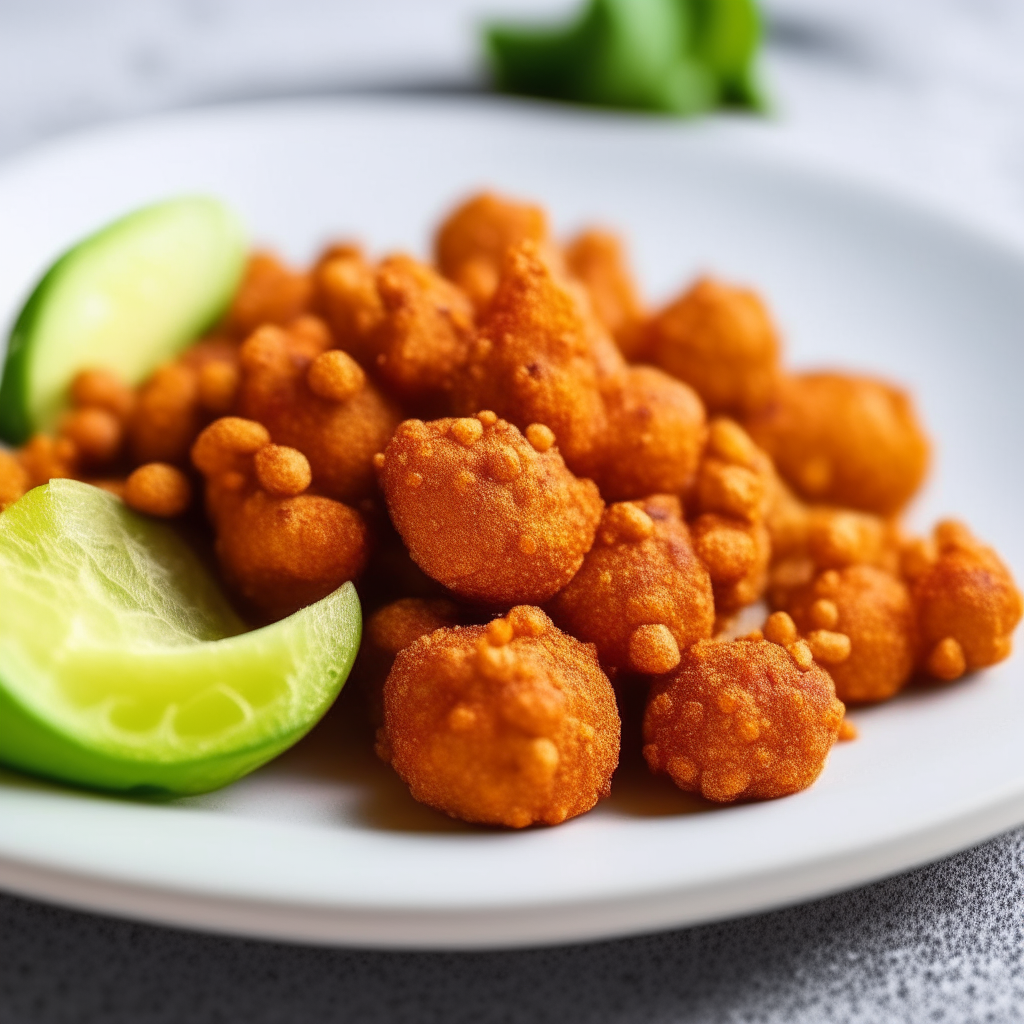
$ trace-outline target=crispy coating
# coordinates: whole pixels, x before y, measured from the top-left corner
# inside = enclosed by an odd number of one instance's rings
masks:
[[[581,233],[566,246],[565,261],[567,271],[585,287],[594,313],[615,340],[623,354],[629,361],[643,361],[647,355],[646,349],[647,333],[643,326],[644,310],[633,276],[629,268],[622,240],[613,233],[598,229],[591,229]]]
[[[911,577],[911,591],[918,621],[920,641],[919,656],[923,671],[934,678],[951,681],[966,672],[1002,661],[1010,654],[1013,633],[1022,615],[1022,597],[1008,568],[993,550],[976,540],[962,523],[947,520],[936,526],[931,543],[913,565],[904,564]]]
[[[70,390],[71,403],[78,408],[92,407],[104,409],[113,414],[123,423],[127,420],[135,401],[134,391],[122,382],[118,376],[110,370],[95,368],[80,371],[73,379]]]
[[[607,500],[632,500],[654,493],[681,494],[689,490],[694,480],[707,435],[704,408],[696,393],[685,384],[652,367],[632,366],[603,387],[607,422],[606,433],[592,462],[591,474]]]
[[[653,318],[648,326],[646,344],[648,357],[658,366],[694,387],[711,413],[744,417],[763,409],[773,400],[780,378],[780,344],[769,314],[757,294],[749,290],[729,286],[704,277]]]
[[[838,697],[846,703],[872,703],[889,699],[909,681],[914,670],[917,647],[916,618],[909,590],[903,581],[889,572],[870,564],[857,564],[821,572],[814,581],[798,589],[789,599],[787,609],[800,632],[805,635],[818,661],[822,662],[832,676]],[[830,659],[827,648],[830,637],[825,637],[825,647],[819,649],[824,634],[843,634],[849,639],[845,651],[838,648]]]
[[[926,473],[930,449],[908,394],[880,380],[835,373],[810,373],[787,378],[780,387],[775,404],[746,423],[751,435],[772,457],[781,476],[806,500],[889,516],[898,512],[916,492]]]
[[[601,387],[607,373],[602,354],[611,342],[572,289],[557,275],[533,243],[523,243],[509,251],[497,289],[482,321],[465,370],[457,380],[453,397],[455,410],[468,416],[481,409],[491,409],[523,430],[535,422],[551,428],[567,465],[578,475],[591,477],[608,427]]]
[[[238,375],[237,346],[223,339],[212,338],[202,341],[188,350],[178,359],[159,368],[137,390],[127,418],[127,436],[131,463],[164,462],[179,466],[188,466],[190,448],[201,430],[216,417],[230,411],[234,401]]]
[[[771,548],[770,534],[765,524],[773,476],[771,462],[735,421],[720,416],[710,423],[707,449],[700,465],[692,498],[694,517],[691,527],[695,550],[708,569],[714,586],[716,610],[722,615],[727,615],[759,599],[767,587]]]
[[[329,350],[330,336],[321,320],[305,316],[286,329],[274,326],[259,328],[240,347],[241,377],[238,401],[240,414],[264,424],[275,442],[300,450],[309,461],[316,490],[337,501],[354,502],[375,494],[373,456],[383,449],[401,418],[396,407],[382,396],[351,357],[338,350]]]
[[[126,504],[137,511],[159,518],[173,518],[181,515],[190,507],[192,495],[191,485],[186,475],[178,468],[165,463],[146,463],[134,470],[127,478],[124,485],[123,498]]]
[[[0,512],[18,500],[31,486],[29,474],[16,455],[0,447]]]
[[[715,802],[774,798],[794,793],[811,785],[820,774],[836,738],[846,709],[837,699],[830,675],[812,662],[798,640],[789,651],[767,640],[702,641],[689,648],[676,670],[653,685],[644,719],[644,755],[652,771],[669,775],[680,789],[696,792]]]
[[[397,654],[418,639],[442,628],[456,626],[464,619],[456,602],[443,598],[427,598],[405,597],[392,602],[380,608],[366,620],[363,639],[353,672],[363,690],[372,723],[377,726],[382,725],[384,720],[383,687]]]
[[[541,207],[516,202],[491,193],[483,193],[471,198],[455,209],[439,227],[435,241],[435,259],[440,272],[460,287],[480,312],[487,306],[495,292],[508,249],[523,242],[533,243],[549,261],[558,262],[558,252],[551,239],[546,212]]]
[[[54,438],[41,434],[36,434],[18,451],[17,457],[28,478],[28,488],[40,486],[55,478],[72,478],[78,476],[78,455],[74,443],[67,437]]]
[[[462,820],[518,828],[537,823],[557,824],[591,809],[608,792],[619,755],[620,722],[611,683],[601,670],[592,647],[560,632],[538,608],[520,605],[488,625],[441,629],[419,639],[398,654],[384,689],[384,725],[379,734],[378,753],[395,768],[417,800]]]
[[[338,257],[328,262],[318,276],[339,346],[352,355],[388,393],[415,411],[446,410],[453,379],[466,361],[475,330],[473,304],[460,289],[426,265],[400,253],[384,260],[374,272],[359,256]]]
[[[264,324],[286,325],[296,318],[309,311],[313,293],[313,283],[309,274],[292,270],[284,264],[272,253],[258,250],[250,256],[243,278],[227,316],[227,329],[235,337],[242,339]]]
[[[678,497],[656,496],[642,501],[609,505],[602,518],[594,545],[574,578],[553,600],[548,608],[559,627],[582,641],[594,643],[604,668],[653,674],[668,672],[678,664],[681,652],[697,640],[711,637],[715,616],[714,602],[709,574],[694,552]]]
[[[253,421],[225,416],[202,431],[192,450],[193,463],[206,479],[206,507],[216,534],[215,550],[226,580],[251,607],[265,619],[278,619],[320,599],[360,574],[368,557],[368,531],[360,513],[336,500],[308,493],[300,486],[311,477],[307,463],[304,473],[295,471],[306,459],[298,450],[272,451],[270,458],[261,458],[271,446],[267,429]]]
[[[547,601],[573,577],[593,542],[603,505],[595,484],[572,476],[555,447],[538,451],[514,426],[484,411],[476,417],[425,422],[410,419],[401,425],[377,463],[390,516],[415,561],[426,573],[463,598],[496,607]]]
[[[80,465],[92,469],[107,467],[118,459],[124,442],[124,428],[122,420],[110,410],[97,406],[86,406],[74,409],[64,414],[59,425],[59,436],[69,438],[75,447]]]

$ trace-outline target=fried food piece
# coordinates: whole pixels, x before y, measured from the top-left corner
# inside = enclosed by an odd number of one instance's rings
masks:
[[[122,450],[125,432],[122,420],[110,410],[95,406],[86,406],[71,410],[62,417],[59,427],[59,436],[67,438],[74,444],[80,466],[94,469],[109,466],[117,460]]]
[[[0,512],[18,500],[32,485],[29,474],[16,455],[0,447]]]
[[[70,390],[72,404],[77,408],[100,408],[112,413],[123,423],[127,421],[135,402],[135,392],[122,382],[118,376],[110,370],[94,368],[80,371],[73,379]]]
[[[686,650],[677,669],[653,685],[644,718],[644,755],[652,772],[669,774],[678,787],[717,802],[781,797],[808,787],[816,780],[837,737],[845,709],[837,697],[828,673],[814,664],[804,644],[797,640],[790,650],[764,639],[729,641],[702,640]]]
[[[375,726],[382,725],[384,720],[383,699],[383,687],[397,654],[418,639],[439,629],[458,625],[463,620],[459,607],[452,601],[442,598],[420,598],[409,597],[399,599],[379,609],[366,620],[363,639],[353,674],[359,681],[365,697],[370,718]]]
[[[308,461],[300,451],[272,444],[266,428],[251,420],[225,416],[202,431],[192,450],[193,463],[206,479],[206,507],[216,533],[215,550],[225,578],[243,599],[267,619],[279,619],[320,599],[360,574],[368,557],[368,532],[362,517],[352,508],[323,496],[305,493],[312,476]]]
[[[617,235],[600,229],[590,229],[580,234],[568,244],[564,253],[567,271],[585,287],[594,313],[615,340],[623,354],[630,361],[643,361],[646,357],[647,334],[643,328],[644,309],[634,279],[629,269],[622,241]]]
[[[77,451],[73,442],[68,437],[55,438],[42,434],[35,434],[17,453],[17,458],[28,477],[28,488],[42,485],[55,478],[75,478],[78,474],[78,464]]]
[[[418,411],[446,409],[453,378],[466,361],[475,330],[473,305],[462,291],[431,268],[406,255],[400,254],[386,258],[374,272],[359,256],[336,257],[327,263],[318,276],[324,304],[330,311],[340,347],[351,354],[390,394]]]
[[[461,597],[495,607],[547,601],[573,578],[592,544],[604,504],[593,481],[576,479],[567,469],[547,430],[528,430],[529,441],[515,427],[490,412],[481,412],[477,417],[404,422],[376,462],[391,519],[419,567]]]
[[[128,449],[132,463],[164,462],[181,467],[188,465],[190,449],[201,430],[216,417],[232,411],[238,380],[238,352],[236,344],[220,338],[210,338],[195,344],[176,360],[161,367],[138,389],[127,418]]]
[[[572,290],[558,277],[533,243],[523,243],[509,251],[499,284],[470,351],[468,364],[457,382],[453,398],[456,411],[469,416],[481,409],[492,409],[523,430],[532,423],[541,423],[553,430],[565,462],[576,475],[592,476],[608,427],[601,387],[606,375],[599,357],[600,339],[612,344]]]
[[[376,271],[357,246],[342,246],[324,255],[313,272],[313,308],[329,325],[337,346],[347,352],[364,366],[372,363],[373,354],[368,343],[374,329],[384,317],[383,306],[376,282]]]
[[[685,384],[652,367],[636,366],[627,368],[615,381],[604,386],[607,428],[596,455],[590,459],[592,476],[607,500],[632,500],[654,493],[683,494],[693,483],[707,436],[704,408],[696,393]]]
[[[1010,655],[1012,635],[1022,615],[1022,597],[1008,568],[993,550],[979,542],[961,522],[945,521],[936,525],[931,543],[917,545],[905,562],[918,622],[920,641],[920,666],[930,677],[952,681],[967,672],[1002,661]]]
[[[833,373],[811,373],[788,378],[780,387],[775,404],[746,423],[753,439],[771,455],[780,474],[805,500],[892,516],[899,511],[916,492],[926,473],[930,449],[908,394],[877,379]]]
[[[916,617],[909,590],[903,581],[887,571],[869,564],[854,564],[843,568],[826,570],[791,596],[786,606],[796,626],[804,635],[817,659],[831,674],[839,698],[847,703],[873,703],[889,699],[909,681],[914,670],[917,645]],[[835,639],[839,634],[848,638],[846,645]]]
[[[384,725],[378,735],[378,754],[393,766],[417,800],[464,821],[520,828],[536,823],[557,824],[591,809],[608,792],[619,755],[620,722],[611,683],[601,670],[592,647],[560,632],[538,607],[519,606],[487,625],[441,629],[420,638],[398,654],[384,688]]]
[[[123,499],[128,506],[147,515],[162,518],[173,518],[181,515],[191,506],[192,490],[189,480],[181,470],[168,464],[154,462],[138,467],[128,476],[123,489]]]
[[[700,466],[693,496],[695,518],[691,525],[695,550],[708,569],[714,586],[716,610],[721,614],[728,614],[759,599],[767,585],[771,552],[770,537],[765,523],[774,471],[769,460],[735,421],[719,416],[709,427],[707,450]]]
[[[641,501],[610,505],[604,512],[595,543],[575,576],[548,607],[557,625],[578,639],[595,644],[603,667],[658,675],[677,667],[681,652],[696,641],[712,636],[715,612],[710,576],[694,552],[678,497],[661,495]]]
[[[691,385],[701,397],[710,413],[746,417],[764,408],[774,399],[780,377],[780,342],[767,310],[755,292],[726,285],[704,277],[653,318],[648,326],[646,344],[648,356],[654,364]]]
[[[266,324],[285,325],[309,311],[313,292],[313,284],[310,274],[291,270],[272,253],[258,250],[250,256],[242,281],[236,293],[227,316],[227,330],[238,339],[246,337],[259,327]]]
[[[261,327],[246,340],[240,350],[241,378],[237,405],[241,414],[265,425],[275,443],[299,449],[309,461],[317,491],[338,501],[355,502],[375,494],[373,456],[384,448],[401,418],[397,408],[374,387],[358,364],[344,352],[329,349],[331,338],[323,322],[313,317],[302,317],[287,329],[274,326]]]
[[[439,227],[435,241],[435,259],[440,272],[466,293],[478,311],[483,311],[495,293],[508,250],[524,242],[532,242],[548,261],[558,264],[558,253],[551,239],[546,212],[541,207],[512,201],[491,193],[483,193],[469,199],[453,211]]]

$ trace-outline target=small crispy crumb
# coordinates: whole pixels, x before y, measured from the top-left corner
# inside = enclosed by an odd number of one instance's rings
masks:
[[[347,401],[363,388],[366,382],[365,373],[349,355],[341,350],[334,349],[319,354],[310,364],[307,373],[307,382],[310,389],[317,396],[331,401],[340,402]]]
[[[669,672],[679,664],[681,655],[677,641],[667,625],[661,623],[640,626],[632,633],[629,643],[629,656],[631,666],[638,672],[655,675]]]
[[[771,642],[787,648],[797,640],[797,630],[792,618],[785,611],[777,611],[769,616],[763,627],[764,638]]]
[[[191,486],[185,474],[175,467],[165,463],[153,462],[139,467],[130,474],[124,484],[123,499],[128,506],[147,515],[163,518],[177,517],[186,511],[191,502]]]
[[[789,645],[787,649],[797,665],[803,671],[807,671],[814,665],[814,659],[810,646],[803,639]]]
[[[955,638],[947,637],[937,643],[928,656],[926,668],[931,675],[941,680],[952,681],[963,675],[966,670],[966,660],[962,647]]]
[[[270,494],[280,497],[292,497],[302,493],[311,485],[312,477],[309,462],[303,454],[294,448],[271,444],[256,453],[254,460],[254,466],[260,486]]]
[[[535,423],[529,425],[526,429],[525,435],[530,443],[537,452],[545,452],[555,444],[555,435],[545,424]]]
[[[854,740],[858,737],[859,733],[855,725],[848,719],[844,717],[840,724],[838,736],[837,738],[839,742],[846,742]]]
[[[807,636],[806,641],[815,659],[820,663],[826,665],[838,664],[849,658],[851,651],[851,642],[849,637],[842,633],[822,629],[813,631]]]

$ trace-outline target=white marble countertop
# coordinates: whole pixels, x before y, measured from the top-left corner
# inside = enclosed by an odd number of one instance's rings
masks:
[[[200,936],[108,920],[0,896],[0,1020],[5,1024],[275,1021],[457,1022],[998,1021],[1024,1019],[1024,829],[941,863],[868,888],[786,911],[659,936],[549,951],[470,955],[370,953],[304,949]],[[476,32],[485,15],[563,13],[573,0],[122,0],[0,0],[0,159],[57,133],[173,107],[258,97],[371,89],[467,90],[483,87]],[[765,0],[770,30],[764,69],[776,105],[770,128],[790,144],[900,184],[1024,241],[1024,0]]]

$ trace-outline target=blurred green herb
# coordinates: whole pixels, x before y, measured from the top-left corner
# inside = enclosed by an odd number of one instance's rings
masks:
[[[723,105],[762,111],[767,107],[753,67],[762,36],[761,20],[754,0],[592,0],[571,23],[554,27],[495,25],[486,28],[486,40],[496,85],[502,91],[596,105],[652,110],[679,115],[695,115]]]

